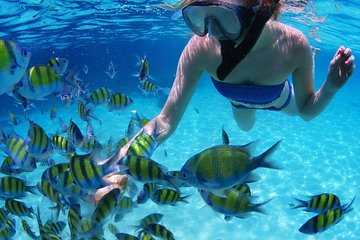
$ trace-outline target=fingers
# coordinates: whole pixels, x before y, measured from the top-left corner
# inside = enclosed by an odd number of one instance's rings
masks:
[[[331,62],[332,67],[335,68],[339,67],[341,63],[342,64],[346,64],[344,65],[349,66],[354,62],[354,57],[352,54],[352,50],[349,48],[345,48],[344,46],[340,46]]]

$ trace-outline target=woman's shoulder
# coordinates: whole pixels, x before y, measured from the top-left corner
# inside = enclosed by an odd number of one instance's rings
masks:
[[[270,28],[277,32],[286,40],[293,43],[292,45],[300,47],[304,47],[308,46],[308,40],[304,33],[297,29],[286,24],[282,23],[278,21],[271,21],[270,26]]]

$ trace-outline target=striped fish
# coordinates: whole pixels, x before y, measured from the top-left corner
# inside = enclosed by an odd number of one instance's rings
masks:
[[[69,62],[69,60],[62,58],[60,58],[56,57],[58,58],[54,58],[50,60],[49,59],[47,66],[48,66],[54,69],[57,74],[62,75],[66,72]]]
[[[0,39],[0,80],[1,78],[0,87],[0,95],[11,91],[14,85],[18,83],[24,74],[29,64],[30,58],[31,58],[31,54],[23,48],[14,42]]]
[[[190,195],[182,196],[181,196],[179,191],[172,189],[156,189],[150,196],[151,200],[159,205],[170,205],[175,206],[177,202],[183,202],[188,203],[188,201],[186,201],[186,198]]]
[[[117,222],[119,222],[124,216],[126,214],[132,211],[134,207],[137,207],[136,203],[132,201],[132,200],[130,197],[124,196],[121,198],[120,198],[117,204],[116,213],[114,217],[114,221]]]
[[[119,188],[114,188],[109,192],[101,198],[94,212],[91,217],[92,221],[93,228],[98,229],[102,228],[101,227],[111,215],[114,212],[121,197],[121,192]]]
[[[101,125],[101,120],[97,118],[97,117],[92,114],[92,110],[94,109],[87,109],[85,105],[81,102],[79,102],[78,105],[78,113],[81,120],[88,122],[92,119],[99,121]]]
[[[55,135],[54,137],[53,135],[52,142],[53,146],[61,151],[62,153],[67,154],[76,152],[76,150],[74,144],[66,139],[65,137],[57,135]]]
[[[60,212],[63,208],[63,205],[62,198],[59,192],[52,186],[50,182],[44,179],[41,179],[37,186],[38,190],[45,196],[50,200],[55,203],[56,203],[56,207],[52,207],[56,209],[56,217],[58,217]]]
[[[61,221],[53,221],[49,220],[45,223],[44,228],[45,228],[47,232],[52,232],[58,235],[60,235],[62,233],[65,228],[67,224],[65,222]]]
[[[6,220],[7,220],[9,216],[9,212],[4,208],[2,208],[4,207],[0,208],[0,229],[1,229],[5,226],[6,222]]]
[[[111,162],[109,161],[102,165],[97,164],[94,159],[94,154],[87,154],[85,155],[77,155],[73,156],[70,160],[70,171],[74,179],[75,183],[79,186],[84,190],[95,190],[99,188],[104,187],[109,184],[103,180],[103,176],[113,173],[120,172],[125,167],[119,166],[110,166]]]
[[[14,234],[15,236],[16,230],[16,224],[15,220],[11,219],[7,219],[4,228],[0,229],[0,239],[9,240],[13,239]]]
[[[14,134],[10,136],[3,134],[4,138],[5,147],[3,149],[4,152],[12,158],[18,168],[19,168],[25,171],[29,172],[33,171],[36,167],[36,163],[35,158],[30,155],[26,149],[27,147],[25,140],[21,137],[16,134]]]
[[[68,171],[70,166],[69,163],[60,163],[46,169],[43,173],[41,179],[43,179],[49,182],[53,185],[56,183],[55,181],[62,172]]]
[[[86,139],[83,141],[83,145],[81,147],[82,150],[85,151],[90,152],[88,151],[100,150],[102,149],[102,145],[96,140],[95,139],[93,140]]]
[[[105,104],[107,103],[110,96],[110,95],[114,93],[110,90],[104,87],[94,90],[90,95],[89,100],[94,106],[102,105],[100,104]]]
[[[79,198],[86,200],[86,199],[90,198],[90,193],[87,191],[83,191],[79,186],[75,184],[74,179],[70,171],[69,170],[59,174],[56,178],[54,184],[52,184],[53,186],[57,191],[63,195],[72,197]]]
[[[229,188],[237,184],[243,183],[252,171],[260,167],[267,168],[277,168],[274,164],[268,161],[268,159],[272,153],[276,150],[280,142],[280,140],[262,154],[256,157],[252,157],[249,149],[253,143],[242,146],[220,145],[206,149],[190,158],[181,168],[179,178],[185,181],[194,187],[210,191],[215,190],[221,190]]]
[[[148,183],[146,183],[144,184],[142,189],[137,196],[136,204],[144,204],[150,197],[156,189],[159,186],[156,183],[152,182]]]
[[[31,193],[36,194],[36,191],[34,186],[30,186],[26,185],[25,181],[21,179],[14,177],[9,176],[5,176],[5,177],[0,178],[0,198],[6,199],[21,198],[25,196],[27,192]]]
[[[79,233],[81,237],[86,238],[94,238],[94,233],[98,230],[94,228],[93,227],[92,219],[87,217],[82,217],[80,223],[80,228]]]
[[[198,189],[199,193],[206,204],[208,205],[215,211],[225,215],[224,219],[229,220],[233,217],[242,218],[246,218],[251,212],[255,212],[264,213],[262,206],[271,200],[271,199],[262,203],[256,204],[251,203],[251,197],[237,191],[228,192],[226,196],[219,196],[209,191]]]
[[[27,145],[27,149],[26,150],[33,156],[40,159],[46,159],[50,157],[52,153],[53,149],[51,142],[46,133],[39,125],[32,121],[29,121],[30,126],[28,132],[27,138],[26,141]]]
[[[226,189],[223,191],[225,195],[231,194],[233,192],[231,191],[236,191],[243,194],[250,196],[251,196],[251,191],[249,185],[245,183],[241,183],[241,184],[236,185],[228,189]]]
[[[157,125],[156,123],[154,128],[153,133],[150,134],[146,133],[144,129],[137,135],[131,143],[129,148],[128,149],[127,154],[130,155],[138,156],[151,157],[152,153],[155,151],[158,146],[158,144],[156,140],[161,133],[157,133]]]
[[[142,128],[151,120],[146,117],[138,114],[136,110],[132,110],[131,113],[131,119],[133,119],[135,123],[139,128]]]
[[[68,225],[70,230],[71,240],[77,240],[79,235],[81,220],[80,204],[73,204],[75,205],[71,205],[69,210],[68,212],[68,216],[67,221],[68,219]]]
[[[155,83],[148,80],[147,80],[140,82],[138,86],[139,86],[139,87],[142,91],[144,94],[148,94],[157,95],[160,88]]]
[[[150,77],[149,72],[149,63],[147,59],[146,55],[142,58],[138,56],[138,60],[137,65],[141,67],[140,68],[138,76],[139,82],[142,82],[146,80]]]
[[[25,232],[31,239],[35,240],[39,239],[39,235],[38,237],[32,230],[27,221],[23,220],[22,219],[22,223],[21,221],[23,229]]]
[[[164,226],[156,223],[152,223],[147,225],[142,229],[145,231],[155,236],[165,240],[175,240],[175,238],[172,232]]]
[[[0,172],[6,175],[20,174],[21,173],[25,171],[18,167],[12,158],[8,156],[3,161],[0,167]]]
[[[109,111],[118,110],[123,110],[129,107],[129,106],[133,104],[133,100],[128,96],[122,93],[117,93],[111,95],[108,101],[108,109]]]
[[[163,214],[155,213],[151,214],[150,214],[146,216],[139,221],[139,226],[138,224],[137,229],[141,228],[145,228],[147,225],[155,223],[159,223],[162,219],[163,218]]]
[[[322,193],[324,194],[320,194],[312,196],[311,197],[310,199],[306,201],[295,198],[295,200],[297,200],[299,204],[297,205],[292,206],[292,208],[300,208],[304,207],[305,209],[304,210],[308,212],[312,212],[319,213],[323,212],[329,209],[336,208],[341,206],[339,198],[335,195],[330,193]]]
[[[18,88],[19,93],[23,96],[28,99],[41,100],[45,100],[44,96],[45,97],[51,94],[55,93],[60,92],[64,84],[61,80],[62,76],[57,74],[53,68],[46,66],[34,66],[28,70],[21,81],[23,81]]]
[[[139,238],[135,236],[129,234],[123,233],[117,233],[115,234],[116,238],[116,239],[121,240],[139,240]]]
[[[80,128],[71,120],[70,119],[70,123],[68,129],[68,136],[69,138],[75,146],[77,148],[81,147],[81,146],[83,143],[84,137],[82,133],[81,132]]]
[[[344,215],[352,211],[353,210],[352,205],[355,199],[355,196],[352,201],[342,206],[340,206],[335,208],[329,209],[315,216],[310,219],[304,224],[299,228],[299,232],[310,235],[319,233],[324,231],[335,225],[341,221],[343,219]]]
[[[151,234],[145,231],[139,231],[138,236],[139,240],[155,240],[155,238],[153,238]]]
[[[5,206],[7,210],[11,213],[16,215],[20,217],[25,216],[32,218],[33,218],[34,211],[32,207],[27,207],[23,202],[12,199],[9,199],[5,201]]]
[[[124,167],[126,174],[137,180],[141,182],[164,182],[169,183],[172,187],[173,185],[170,178],[166,174],[166,167],[150,159],[145,157],[139,156],[126,155],[125,157],[120,160],[119,164]]]

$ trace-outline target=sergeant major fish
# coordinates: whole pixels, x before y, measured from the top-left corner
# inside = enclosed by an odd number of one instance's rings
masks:
[[[14,85],[18,83],[28,67],[31,56],[31,54],[23,48],[14,42],[0,39],[0,80],[1,78],[0,87],[0,95],[11,91]]]
[[[109,111],[118,110],[123,110],[127,108],[131,105],[133,104],[133,100],[128,96],[125,94],[121,93],[118,93],[111,95],[108,101],[108,109]]]
[[[209,191],[198,189],[199,193],[206,204],[208,205],[215,211],[225,215],[224,219],[229,221],[232,217],[243,218],[248,216],[250,212],[255,212],[264,213],[264,211],[261,207],[265,204],[271,200],[271,199],[262,203],[254,204],[250,201],[252,198],[247,195],[245,195],[237,191],[233,191],[225,196],[226,197],[219,196]]]
[[[45,97],[51,94],[60,92],[64,84],[61,80],[62,76],[57,74],[53,68],[46,66],[34,66],[27,71],[22,79],[17,83],[16,87],[21,95],[27,99],[40,100],[45,100]]]
[[[320,213],[329,209],[336,208],[341,206],[339,198],[335,195],[330,193],[322,193],[324,194],[313,195],[308,201],[297,199],[298,198],[294,199],[297,200],[299,204],[297,205],[291,205],[293,209],[294,208],[300,208],[304,207],[305,209],[304,210],[308,212],[313,212]]]
[[[299,228],[299,232],[310,235],[319,233],[324,231],[335,225],[341,221],[343,219],[344,215],[352,211],[353,210],[352,205],[355,199],[355,196],[352,201],[344,205],[331,209],[329,209],[315,216],[310,219]]]
[[[68,60],[64,58],[59,58],[57,57],[50,60],[49,60],[47,65],[55,70],[57,74],[62,75],[65,73],[69,64],[69,60]]]
[[[33,156],[40,159],[46,159],[50,157],[52,153],[53,149],[53,147],[51,143],[51,141],[48,137],[45,132],[39,125],[32,121],[29,122],[30,126],[28,132],[28,134],[26,139],[27,147],[27,151]]]
[[[190,158],[181,168],[179,178],[183,180],[194,187],[210,191],[215,190],[222,190],[243,182],[250,174],[254,170],[259,167],[270,168],[278,168],[272,163],[268,162],[269,157],[277,148],[280,142],[280,140],[262,154],[256,157],[251,157],[250,148],[253,143],[242,146],[220,145],[208,148]]]

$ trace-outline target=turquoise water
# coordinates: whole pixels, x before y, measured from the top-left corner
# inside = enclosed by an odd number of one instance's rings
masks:
[[[151,158],[173,170],[179,170],[187,159],[206,148],[222,143],[221,126],[225,128],[232,144],[245,144],[255,140],[260,140],[254,154],[258,155],[281,138],[282,143],[272,158],[283,170],[255,170],[262,180],[250,184],[252,194],[257,197],[254,202],[261,202],[274,198],[264,206],[266,214],[253,213],[249,218],[226,220],[206,206],[195,189],[184,189],[183,195],[191,194],[188,204],[180,203],[175,206],[159,206],[150,201],[137,207],[118,224],[120,231],[135,234],[132,226],[149,213],[157,212],[165,214],[162,222],[178,239],[357,239],[360,234],[359,199],[355,200],[352,211],[337,225],[316,236],[307,236],[298,232],[298,228],[314,215],[297,209],[292,211],[289,206],[294,197],[301,198],[305,196],[328,192],[336,194],[343,204],[351,201],[355,195],[359,195],[360,169],[359,157],[360,153],[358,119],[360,115],[359,74],[356,70],[351,79],[338,93],[325,111],[312,121],[308,122],[276,112],[258,111],[255,129],[245,133],[238,128],[232,117],[231,107],[227,100],[217,93],[207,75],[203,76],[176,132],[154,152]],[[4,24],[0,37],[20,42],[32,52],[31,66],[46,63],[51,57],[64,57],[70,60],[69,68],[80,68],[86,63],[90,69],[88,74],[81,73],[80,77],[88,83],[91,90],[103,86],[126,93],[134,99],[134,105],[123,111],[108,112],[105,106],[97,107],[93,113],[102,120],[103,125],[93,122],[94,132],[104,146],[111,135],[116,141],[123,136],[130,117],[130,110],[134,109],[151,119],[160,112],[163,101],[156,97],[144,97],[137,87],[137,79],[131,75],[138,71],[136,55],[147,55],[150,63],[150,73],[160,85],[170,87],[175,73],[177,61],[183,47],[190,36],[181,19],[170,21],[172,14],[145,11],[150,2],[126,2],[114,14],[113,3],[104,1],[89,6],[73,0],[72,5],[89,11],[95,6],[102,6],[98,18],[93,19],[94,29],[86,29],[69,16],[60,14],[68,5],[46,0],[38,7],[39,1],[5,1],[9,6],[19,2],[26,7],[22,14],[34,15],[30,7],[36,5],[35,12],[49,5],[59,8],[58,15],[49,10],[40,16],[40,20],[52,20],[63,17],[63,24],[72,23],[66,28],[58,28],[53,32],[34,25],[41,23],[28,21],[35,29],[19,30],[24,23],[18,23],[0,8],[1,22],[5,23],[7,19],[16,26]],[[357,58],[360,48],[355,37],[359,35],[359,4],[354,1],[316,1],[315,8],[319,18],[326,17],[324,22],[310,23],[311,9],[304,13],[285,13],[281,21],[299,28],[308,36],[311,44],[322,49],[316,56],[315,87],[320,87],[326,77],[328,64],[339,45],[343,44],[352,48]],[[56,106],[58,114],[67,122],[72,118],[85,134],[86,125],[78,116],[76,103],[66,110],[58,98],[50,96],[48,101],[35,101],[36,108],[29,111],[30,117],[49,133],[54,133],[59,126],[50,121],[49,116],[52,104]],[[21,136],[26,137],[28,125],[23,116],[22,110],[13,106],[13,100],[4,94],[0,99],[4,104],[1,110],[1,127],[10,127],[8,111],[13,111],[21,122],[13,129]],[[29,195],[24,199],[30,207],[53,205],[46,199]],[[40,166],[34,172],[19,175],[33,184],[39,182],[39,176],[45,168]],[[109,61],[113,61],[118,75],[110,80],[104,72],[107,68]],[[28,239],[21,227],[21,221],[16,216],[17,232],[13,239]],[[104,19],[101,26],[110,26],[103,35],[98,35],[101,15]],[[40,211],[44,221],[51,216],[48,209],[44,207]],[[124,13],[125,18],[117,18],[117,22],[107,15]],[[34,219],[26,218],[36,233],[37,229]],[[104,239],[114,239],[106,227]],[[316,27],[320,27],[315,38],[309,32]],[[62,239],[70,239],[67,227]],[[58,155],[53,155],[55,161],[65,161]],[[167,29],[163,23],[166,19],[171,23]],[[66,215],[61,214],[59,219],[67,222]],[[124,24],[121,28],[114,28],[112,24]],[[65,37],[55,38],[62,30]],[[156,20],[140,24],[146,18]]]

